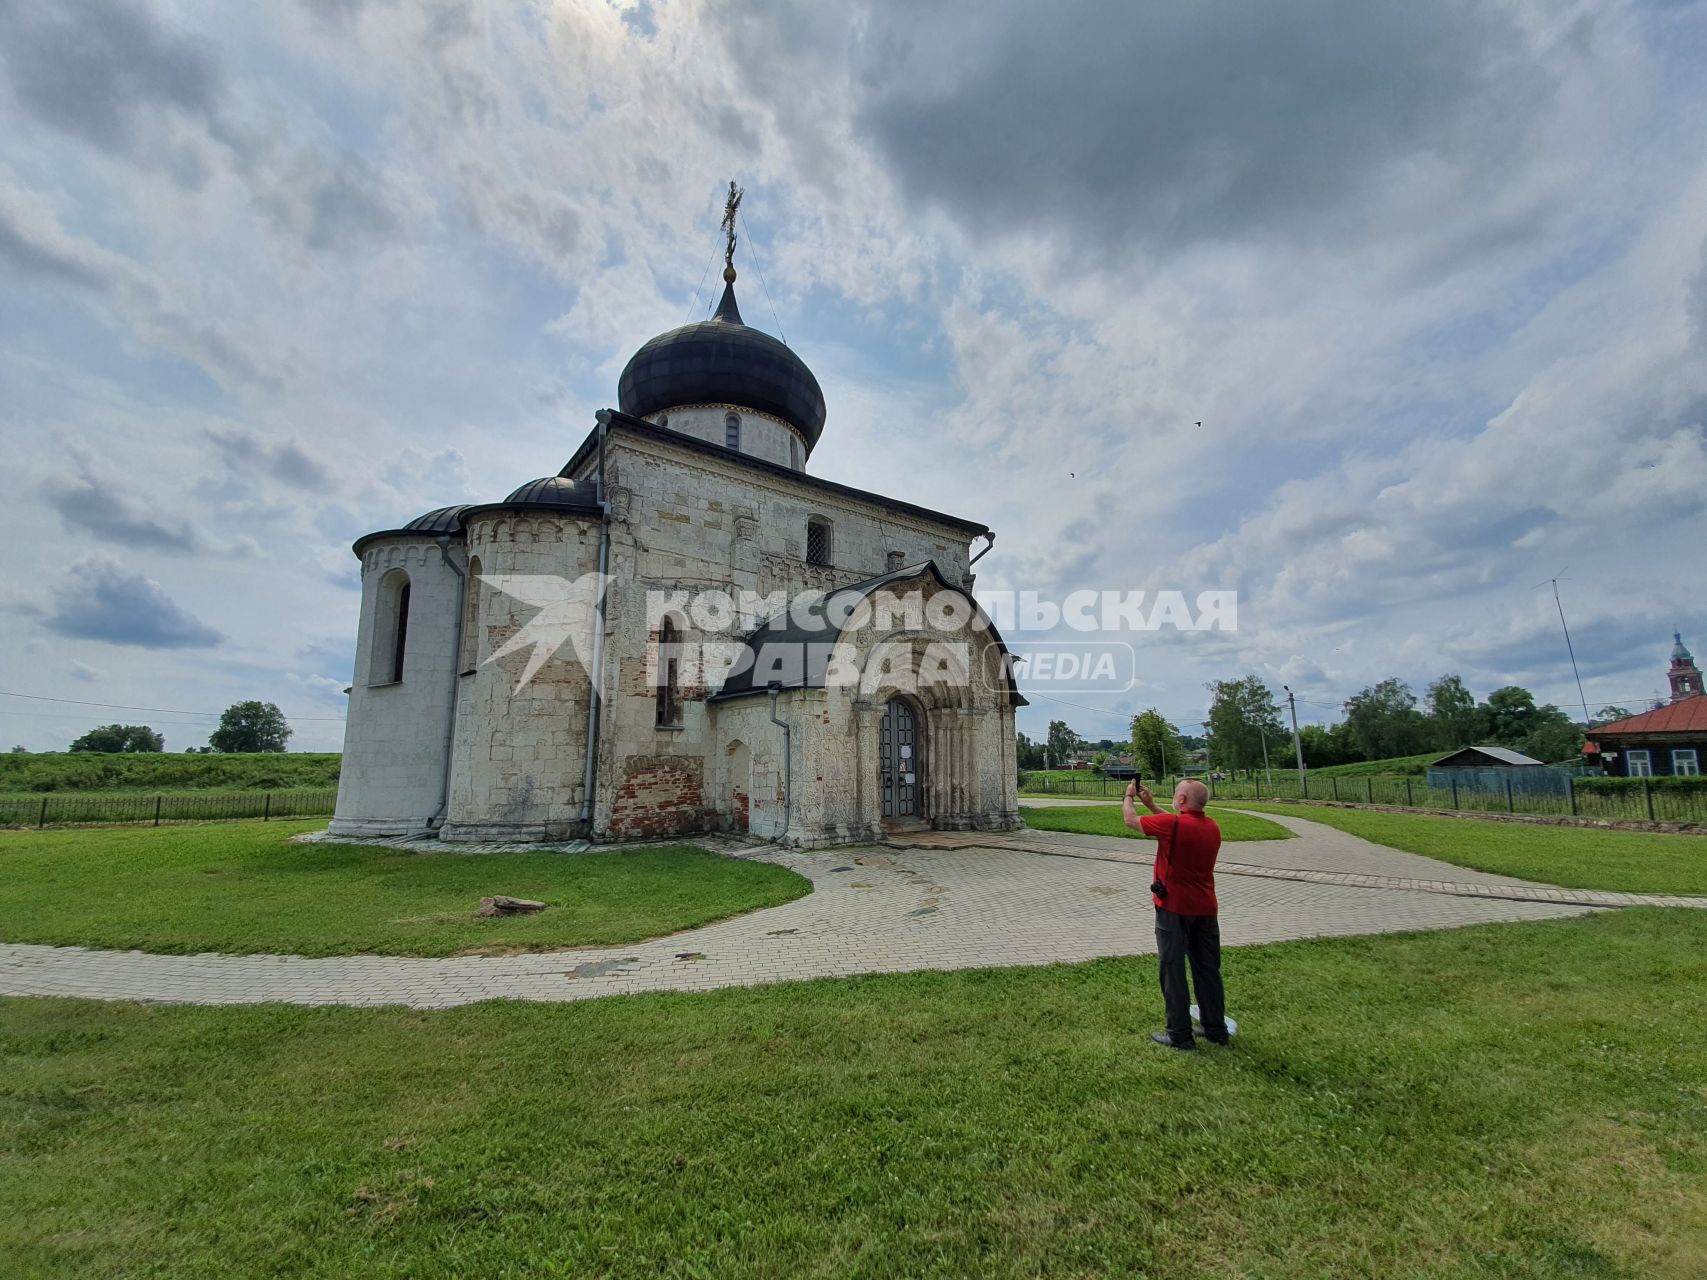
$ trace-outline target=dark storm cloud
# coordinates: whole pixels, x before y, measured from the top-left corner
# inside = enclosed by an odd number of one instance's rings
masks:
[[[96,557],[72,565],[54,591],[54,608],[43,623],[49,630],[64,636],[153,649],[198,648],[219,644],[224,637],[180,607],[158,584],[141,575],[127,571],[112,560]]]
[[[187,553],[201,549],[202,541],[186,522],[165,523],[135,504],[118,486],[102,482],[86,472],[71,480],[52,482],[46,488],[46,498],[70,531],[87,533],[100,540],[126,546]]]
[[[1545,697],[1571,710],[1578,697],[1569,663],[1573,654],[1584,682],[1625,674],[1624,686],[1601,694],[1634,702],[1665,689],[1673,623],[1648,616],[1612,615],[1583,619],[1583,611],[1594,608],[1596,602],[1579,598],[1566,598],[1566,608],[1572,615],[1570,652],[1556,620],[1546,618],[1520,635],[1491,637],[1452,643],[1450,657],[1489,674],[1488,681],[1510,682],[1546,692]],[[1687,627],[1696,614],[1687,608],[1675,624]],[[1591,712],[1601,705],[1594,693],[1588,694]],[[1479,697],[1486,697],[1487,688],[1476,688]]]
[[[246,479],[259,476],[269,477],[292,487],[312,491],[326,491],[334,485],[334,475],[327,467],[307,453],[293,440],[275,443],[238,430],[210,430],[204,433],[226,466],[234,473]]]
[[[347,151],[329,154],[281,145],[284,129],[263,130],[240,122],[223,66],[212,45],[181,33],[145,5],[89,0],[66,4],[35,0],[0,0],[0,77],[24,113],[44,125],[146,168],[164,168],[181,186],[198,187],[208,178],[208,161],[222,153],[273,225],[311,250],[351,250],[370,246],[396,234],[400,222],[383,175],[364,157]],[[192,121],[214,148],[198,148],[157,128],[171,116]]]
[[[112,153],[127,152],[136,141],[138,105],[165,107],[192,116],[213,117],[221,90],[221,70],[206,46],[157,22],[143,7],[110,0],[0,0],[0,55],[18,103],[36,119]]]
[[[1502,6],[1325,0],[1303,7],[1251,0],[1205,4],[999,1],[974,7],[877,0],[850,35],[856,120],[909,196],[981,231],[999,233],[1047,225],[1068,231],[1082,252],[1206,241],[1363,234],[1372,194],[1421,170],[1436,191],[1462,178],[1493,184],[1521,150],[1553,87],[1552,73]],[[738,59],[799,57],[806,48],[836,39],[818,19],[784,3],[770,18],[732,18],[730,41]]]

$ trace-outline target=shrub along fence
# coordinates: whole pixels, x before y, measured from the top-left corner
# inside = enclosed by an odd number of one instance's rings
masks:
[[[1439,787],[1419,778],[1337,777],[1299,779],[1296,773],[1275,771],[1271,777],[1200,779],[1210,787],[1212,798],[1218,801],[1307,799],[1456,811],[1601,818],[1620,821],[1707,822],[1707,778],[1675,777],[1639,778],[1574,777],[1561,771],[1562,782],[1556,791],[1527,790],[1511,784],[1479,788],[1454,779]],[[1020,775],[1020,789],[1025,793],[1115,799],[1124,793],[1125,782],[1090,775],[1080,780]],[[1162,800],[1169,798],[1176,781],[1163,778],[1146,783]]]
[[[159,825],[180,822],[331,816],[335,808],[336,788],[239,793],[196,792],[92,795],[59,792],[34,795],[0,796],[0,827],[45,827],[51,825],[137,824]]]

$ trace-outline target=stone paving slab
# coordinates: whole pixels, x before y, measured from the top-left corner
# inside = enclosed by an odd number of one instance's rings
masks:
[[[784,850],[766,846],[729,853],[789,866],[812,881],[814,892],[794,902],[674,935],[630,945],[514,955],[442,958],[170,955],[0,943],[0,994],[221,1004],[279,1001],[310,1005],[445,1007],[498,998],[563,1001],[656,991],[688,991],[855,974],[1048,964],[1154,953],[1147,846],[1074,856],[1058,843],[1045,854],[1017,845],[1052,833],[928,833],[968,838],[956,847]],[[1223,940],[1230,945],[1441,928],[1498,921],[1537,920],[1582,914],[1593,908],[1571,901],[1468,896],[1418,888],[1334,881],[1331,875],[1276,874],[1228,874],[1221,883]],[[1270,844],[1305,847],[1306,838]],[[1458,870],[1431,863],[1437,875]]]

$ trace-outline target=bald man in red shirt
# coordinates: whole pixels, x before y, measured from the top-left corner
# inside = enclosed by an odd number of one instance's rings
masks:
[[[1134,780],[1125,793],[1122,816],[1126,825],[1158,841],[1152,886],[1160,979],[1166,1014],[1167,1030],[1150,1034],[1153,1042],[1179,1050],[1195,1049],[1186,973],[1188,961],[1205,1037],[1215,1044],[1229,1044],[1220,961],[1218,910],[1213,873],[1221,841],[1219,825],[1205,815],[1208,790],[1200,781],[1180,780],[1174,795],[1173,815],[1157,806],[1150,791]],[[1133,801],[1139,801],[1151,812],[1140,818]]]

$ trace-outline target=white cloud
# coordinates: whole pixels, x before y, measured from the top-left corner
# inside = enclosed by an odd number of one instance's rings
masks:
[[[734,175],[749,187],[740,289],[748,321],[772,327],[765,293],[832,396],[817,471],[994,524],[1000,540],[977,570],[985,586],[1240,587],[1241,632],[1144,641],[1145,695],[1174,713],[1202,707],[1202,681],[1249,667],[1332,701],[1387,673],[1422,680],[1456,664],[1482,683],[1523,675],[1555,701],[1566,691],[1532,584],[1567,567],[1593,681],[1647,684],[1658,658],[1643,637],[1707,621],[1676,572],[1675,547],[1700,543],[1707,325],[1706,180],[1693,131],[1707,93],[1675,54],[1702,38],[1701,14],[1636,5],[1457,7],[1429,21],[1347,4],[1329,34],[1268,6],[1229,30],[1210,12],[1087,9],[1075,23],[1020,5],[990,5],[972,34],[903,5],[720,5],[476,7],[341,3],[266,9],[0,3],[0,281],[9,301],[0,419],[27,464],[0,482],[9,546],[28,563],[59,565],[102,541],[125,544],[124,583],[149,582],[194,626],[226,635],[221,667],[176,650],[99,645],[97,665],[165,706],[202,707],[256,694],[316,707],[344,677],[303,647],[354,635],[352,537],[450,502],[489,499],[561,465],[639,342],[681,320],[711,251],[721,185]],[[41,640],[54,603],[25,594],[0,628],[0,651],[43,682],[79,679]],[[336,727],[305,727],[296,745],[336,745]]]

